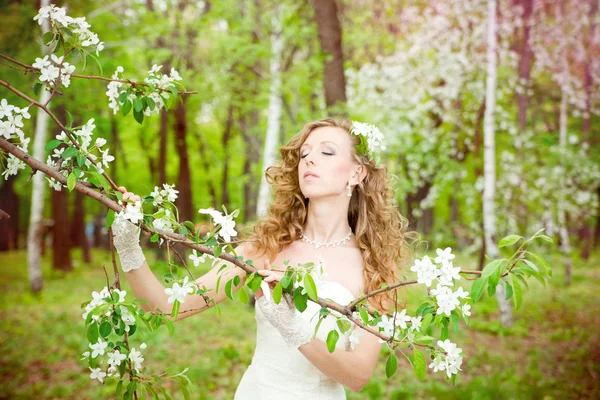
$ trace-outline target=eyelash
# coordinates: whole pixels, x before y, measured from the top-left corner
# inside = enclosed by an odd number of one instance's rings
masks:
[[[322,152],[322,154],[328,155],[330,156],[335,154],[332,153],[328,153]],[[308,153],[302,156],[301,157],[302,159],[306,157],[308,154]]]

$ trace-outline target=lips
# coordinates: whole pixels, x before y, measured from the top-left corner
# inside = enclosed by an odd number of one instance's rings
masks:
[[[318,178],[319,177],[316,173],[312,172],[307,172],[304,174],[304,178],[310,177],[310,176]]]

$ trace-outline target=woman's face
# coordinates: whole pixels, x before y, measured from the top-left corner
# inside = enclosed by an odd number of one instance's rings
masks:
[[[298,167],[298,174],[300,189],[306,198],[320,197],[334,195],[346,195],[347,191],[346,187],[357,165],[351,159],[351,140],[348,133],[344,129],[336,127],[319,127],[310,132],[300,149],[300,161]],[[305,176],[308,172],[317,176],[310,175]],[[355,180],[350,184],[355,185]]]

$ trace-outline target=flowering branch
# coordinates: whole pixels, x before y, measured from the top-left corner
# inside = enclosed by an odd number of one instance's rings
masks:
[[[116,82],[123,83],[136,87],[134,86],[150,87],[150,85],[146,83],[134,81],[127,79],[117,79],[109,78],[101,76],[87,75],[75,74],[70,74],[71,77],[92,80],[99,80],[109,82]],[[10,57],[0,53],[0,58],[4,59],[17,65],[23,68],[22,70],[26,72],[41,72],[41,68],[38,68],[21,62]],[[197,91],[188,91],[180,90],[177,94],[182,95],[197,94]],[[158,90],[170,93],[169,89],[158,88]]]

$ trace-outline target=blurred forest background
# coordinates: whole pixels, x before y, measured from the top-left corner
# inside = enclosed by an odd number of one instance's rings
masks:
[[[146,117],[142,125],[109,109],[105,82],[75,79],[64,93],[51,101],[51,109],[65,122],[68,110],[81,124],[94,117],[98,135],[106,138],[115,160],[107,171],[115,182],[142,196],[165,183],[176,185],[180,220],[200,221],[198,208],[239,209],[238,230],[255,222],[264,208],[264,168],[276,161],[278,148],[310,121],[339,113],[377,125],[386,137],[387,151],[383,159],[392,177],[399,209],[433,248],[451,246],[465,269],[482,268],[486,251],[483,224],[484,125],[486,90],[488,1],[482,0],[281,0],[224,0],[220,1],[130,0],[55,2],[74,17],[84,16],[106,44],[98,59],[107,78],[121,65],[127,78],[142,80],[154,63],[179,72],[188,91],[197,91],[158,116]],[[348,392],[348,399],[411,398],[592,398],[600,396],[600,269],[600,13],[598,0],[499,0],[496,11],[498,48],[495,124],[497,182],[495,200],[498,238],[508,234],[530,235],[542,227],[556,242],[541,249],[551,261],[555,277],[547,289],[533,281],[510,327],[501,324],[494,298],[476,304],[471,322],[455,339],[467,355],[455,388],[429,370],[426,382],[416,380],[407,362],[393,378],[386,381],[383,363],[362,393]],[[45,189],[42,224],[40,228],[42,280],[29,282],[27,251],[33,188],[27,170],[0,182],[0,208],[11,216],[0,221],[0,377],[0,398],[108,398],[114,390],[91,382],[79,356],[87,346],[79,304],[105,285],[102,264],[110,265],[104,206],[76,191]],[[253,310],[237,302],[225,302],[222,319],[211,312],[178,323],[174,341],[165,334],[146,338],[150,350],[148,366],[158,369],[191,367],[190,376],[200,386],[199,397],[230,399],[252,356],[255,338]],[[0,53],[30,65],[42,55],[41,30],[34,18],[40,2],[0,1]],[[33,78],[0,62],[0,77],[33,97]],[[142,239],[157,277],[168,270],[165,254],[146,238]],[[24,101],[2,87],[0,97],[24,108]],[[91,61],[79,74],[100,75],[100,68]],[[33,136],[37,110],[31,109],[32,118],[23,130]],[[424,294],[407,289],[409,300]],[[49,137],[61,133],[50,123]],[[267,148],[270,137],[277,147]]]

